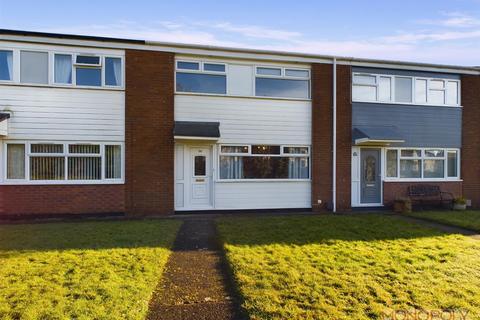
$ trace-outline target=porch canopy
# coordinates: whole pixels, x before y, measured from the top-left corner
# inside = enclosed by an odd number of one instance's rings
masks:
[[[352,133],[353,141],[355,145],[366,146],[370,145],[377,146],[387,146],[393,143],[401,143],[405,142],[404,138],[396,126],[355,126]]]
[[[10,114],[8,113],[0,112],[0,136],[7,136],[8,134],[8,119],[10,118]]]
[[[197,140],[218,140],[220,137],[220,122],[207,122],[185,121],[175,121],[174,130],[174,139]]]

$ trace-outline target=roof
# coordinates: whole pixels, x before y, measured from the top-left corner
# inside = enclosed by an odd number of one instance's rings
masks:
[[[10,114],[8,113],[6,113],[0,112],[0,122],[1,122],[10,118]]]
[[[355,126],[352,135],[353,141],[355,145],[378,144],[387,145],[393,143],[400,143],[405,142],[404,138],[396,126]]]
[[[205,122],[183,121],[175,121],[174,130],[174,136],[178,138],[197,138],[216,139],[220,138],[220,132],[219,128],[220,124],[219,122]]]
[[[366,66],[374,64],[381,65],[385,64],[393,66],[408,68],[414,70],[417,68],[427,68],[435,72],[435,68],[444,72],[460,72],[480,74],[480,68],[472,66],[464,66],[426,63],[406,61],[375,59],[370,59],[340,56],[327,55],[280,51],[257,49],[226,47],[205,45],[165,42],[136,39],[129,39],[83,35],[55,33],[28,31],[5,29],[0,29],[0,35],[6,35],[15,37],[38,38],[37,42],[42,42],[40,38],[46,39],[47,38],[51,39],[79,41],[92,41],[107,44],[112,44],[112,48],[120,48],[126,49],[133,45],[136,46],[158,47],[162,49],[168,48],[172,52],[181,52],[181,49],[195,49],[206,54],[216,54],[211,51],[222,52],[251,54],[261,56],[271,56],[284,57],[284,60],[295,62],[315,62],[315,60],[331,60],[336,59],[339,63],[360,66]],[[16,38],[11,41],[32,41],[29,39],[20,39]]]

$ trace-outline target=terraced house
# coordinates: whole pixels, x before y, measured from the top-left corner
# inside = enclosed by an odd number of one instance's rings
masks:
[[[408,186],[427,183],[440,186],[442,190],[467,198],[473,207],[480,207],[480,70],[474,68],[215,47],[7,30],[0,30],[0,215],[111,214],[160,215],[183,211],[270,209],[296,209],[345,211],[360,207],[389,206],[396,197],[406,195]]]

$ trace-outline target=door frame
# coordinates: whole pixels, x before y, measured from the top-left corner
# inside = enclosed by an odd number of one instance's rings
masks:
[[[377,207],[384,206],[383,199],[384,188],[384,184],[385,156],[385,148],[380,146],[353,146],[351,154],[351,168],[352,166],[351,175],[351,207]],[[376,149],[380,151],[380,158],[379,156],[380,164],[380,203],[361,203],[361,176],[362,172],[361,157],[361,153],[363,149]],[[356,152],[357,156],[354,156]]]
[[[174,190],[175,194],[174,196],[175,200],[175,211],[194,211],[211,210],[215,208],[215,179],[216,173],[215,168],[216,162],[215,158],[216,154],[216,149],[215,144],[210,141],[176,141],[175,146],[181,146],[183,147],[183,207],[176,207],[177,202],[176,200],[178,196],[176,186],[177,182],[176,175],[174,179],[175,186]],[[193,165],[192,161],[193,157],[192,150],[197,148],[208,149],[210,160],[210,168],[207,168],[210,174],[208,175],[209,179],[209,205],[191,205],[191,199],[192,185],[191,180],[193,176]],[[175,147],[174,166],[175,176],[177,173],[177,166],[179,165],[177,161],[177,148]]]

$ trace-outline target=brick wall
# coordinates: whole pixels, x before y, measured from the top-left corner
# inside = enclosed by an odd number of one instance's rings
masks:
[[[312,64],[312,209],[317,210],[330,209],[332,205],[332,153],[333,99],[332,95],[333,85],[333,66],[329,64]],[[348,211],[351,207],[351,122],[352,116],[351,95],[351,70],[350,66],[337,65],[337,72],[337,188],[337,211]],[[318,204],[318,200],[322,200],[322,204]]]
[[[122,213],[125,209],[125,204],[124,185],[25,185],[5,186],[0,186],[0,219],[2,215],[45,215],[68,214],[86,214],[109,213]]]
[[[385,206],[392,206],[395,199],[404,197],[408,197],[408,187],[412,185],[423,184],[436,185],[440,186],[441,191],[453,193],[454,197],[458,197],[462,195],[462,181],[456,181],[454,182],[437,182],[433,183],[429,182],[417,182],[419,183],[411,182],[383,182],[383,197]]]
[[[352,137],[352,114],[351,91],[351,66],[337,65],[337,176],[336,180],[337,186],[337,211],[347,211],[351,209],[351,159]]]
[[[333,114],[332,110],[333,100],[332,96],[333,84],[333,66],[330,64],[313,64],[312,67],[312,132],[312,148],[311,152],[312,174],[312,206],[313,210],[324,210],[328,207],[331,207],[332,197],[332,120]],[[319,199],[322,203],[318,204]]]
[[[463,75],[461,79],[461,100],[463,108],[462,121],[462,139],[461,162],[461,176],[463,180],[463,193],[465,198],[472,200],[472,206],[476,208],[480,208],[480,76],[467,75]]]
[[[174,115],[174,55],[171,53],[135,50],[126,50],[126,196],[126,213],[132,215],[147,215],[170,214],[174,212],[174,141],[173,137]]]

